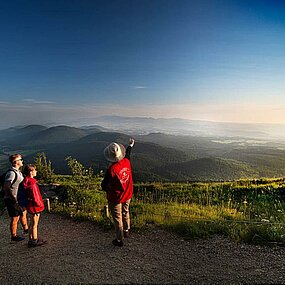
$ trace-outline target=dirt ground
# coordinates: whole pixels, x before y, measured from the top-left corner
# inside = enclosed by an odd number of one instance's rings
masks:
[[[257,246],[235,244],[224,238],[216,236],[207,240],[184,241],[181,237],[158,229],[153,229],[143,233],[133,233],[122,248],[114,247],[111,243],[113,236],[113,231],[105,232],[97,226],[89,222],[77,222],[61,216],[44,213],[40,220],[39,234],[48,240],[48,244],[37,248],[28,248],[27,241],[11,244],[8,230],[9,220],[7,213],[0,217],[0,249],[0,284],[8,284],[107,284],[244,284],[285,284],[285,248],[273,248]]]

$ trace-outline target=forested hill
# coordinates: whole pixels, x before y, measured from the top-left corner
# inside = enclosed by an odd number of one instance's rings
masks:
[[[285,158],[284,143],[252,140],[245,138],[225,138],[169,135],[160,133],[145,135],[135,136],[136,143],[132,153],[132,161],[134,176],[137,181],[190,181],[233,180],[243,178],[276,177],[285,176]],[[7,153],[19,152],[23,153],[26,162],[32,162],[37,152],[45,152],[51,162],[56,173],[63,174],[70,173],[65,159],[69,156],[73,157],[87,167],[91,166],[95,172],[106,169],[108,164],[103,155],[103,150],[110,142],[115,141],[127,145],[130,135],[112,131],[107,131],[99,126],[78,128],[66,126],[47,127],[38,125],[23,126],[0,131],[0,144],[2,151],[0,155],[1,165],[1,171],[8,167]]]
[[[249,166],[244,163],[239,162],[235,160],[224,159],[218,158],[201,158],[185,162],[175,163],[168,164],[161,167],[156,167],[153,171],[160,176],[171,181],[217,181],[222,180],[224,181],[242,179],[240,178],[258,177],[258,172]]]

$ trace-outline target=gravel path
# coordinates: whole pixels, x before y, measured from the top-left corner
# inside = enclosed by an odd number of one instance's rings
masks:
[[[48,239],[48,244],[37,248],[28,248],[26,241],[15,244],[10,242],[8,230],[9,219],[5,213],[0,219],[0,241],[1,245],[0,270],[0,284],[8,284],[87,284],[176,284],[268,284],[285,283],[285,248],[273,248],[235,244],[226,239],[217,236],[207,240],[185,241],[176,235],[160,230],[152,230],[141,234],[133,233],[122,248],[114,247],[111,243],[113,231],[105,232],[97,226],[88,222],[77,222],[67,218],[51,214],[45,214],[41,217],[39,232],[42,236]]]

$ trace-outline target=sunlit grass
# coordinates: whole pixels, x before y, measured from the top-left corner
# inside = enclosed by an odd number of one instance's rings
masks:
[[[202,238],[217,234],[226,236],[237,242],[262,243],[285,243],[285,204],[283,200],[284,179],[254,181],[244,180],[239,181],[216,183],[168,183],[140,184],[136,186],[130,209],[132,224],[132,228],[136,230],[143,230],[151,226],[162,227],[180,234],[186,238]],[[86,219],[100,224],[107,228],[111,227],[111,217],[108,218],[104,207],[107,203],[105,192],[100,191],[100,184],[98,180],[90,189],[83,189],[74,182],[70,183],[69,179],[58,177],[70,185],[65,186],[65,197],[63,202],[54,205],[54,211],[62,213],[76,219]]]

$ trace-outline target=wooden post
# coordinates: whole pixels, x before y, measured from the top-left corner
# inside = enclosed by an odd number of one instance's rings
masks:
[[[46,198],[47,209],[50,214],[51,211],[50,202],[49,198]]]
[[[108,205],[105,205],[104,207],[105,215],[108,219],[109,217],[109,212]]]

